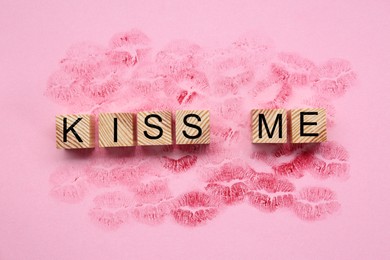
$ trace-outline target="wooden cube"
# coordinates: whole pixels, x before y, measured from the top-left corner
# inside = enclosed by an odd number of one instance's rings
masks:
[[[134,140],[133,121],[133,113],[103,113],[99,115],[99,147],[115,147],[134,146],[135,144]]]
[[[287,143],[288,138],[287,131],[287,114],[286,110],[282,109],[253,109],[251,115],[252,142],[253,143]]]
[[[145,111],[147,112],[137,112],[137,144],[141,146],[152,145],[172,145],[172,117],[170,111],[161,111],[151,112]]]
[[[60,115],[56,116],[56,147],[59,149],[75,149],[90,148],[94,148],[94,136],[95,132],[94,127],[94,120],[92,115],[78,114],[72,115]]]
[[[176,111],[176,144],[210,144],[210,114],[208,110],[183,110],[181,111]]]
[[[295,109],[290,111],[289,116],[290,117],[291,141],[293,143],[314,143],[325,142],[327,139],[326,116],[326,111],[322,108],[307,108],[305,109]]]

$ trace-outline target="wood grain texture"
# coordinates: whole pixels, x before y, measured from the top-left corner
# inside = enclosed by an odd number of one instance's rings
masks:
[[[183,110],[181,111],[176,111],[176,144],[210,144],[210,114],[208,110]],[[189,136],[195,136],[199,134],[199,129],[186,125],[184,121],[184,117],[191,114],[197,115],[199,117],[200,121],[195,117],[188,117],[186,121],[187,123],[198,126],[201,130],[201,135],[195,139],[186,138],[185,133]]]
[[[99,116],[99,147],[115,147],[134,146],[135,144],[134,140],[133,121],[133,113],[100,113]],[[115,128],[114,124],[116,118],[116,129],[117,137],[116,142],[114,136]]]
[[[56,147],[59,149],[73,149],[94,148],[94,136],[95,132],[94,127],[94,120],[92,115],[78,114],[74,114],[72,115],[60,115],[56,116]],[[75,134],[71,131],[66,132],[66,136],[67,140],[64,143],[64,120],[66,117],[66,128],[68,129],[79,119],[81,120],[75,124],[73,128],[74,130],[80,138],[81,142],[77,139]]]
[[[285,109],[253,109],[251,112],[251,121],[252,139],[252,143],[287,143],[288,139],[287,128],[287,113]],[[259,117],[262,113],[268,126],[268,129],[273,135],[269,136],[264,122],[262,122],[261,132],[260,134]],[[279,114],[281,117],[281,124],[280,126],[277,119]],[[279,134],[279,127],[281,127],[282,135],[280,138]],[[274,132],[272,133],[273,127],[277,123],[276,127]]]
[[[143,146],[150,145],[172,145],[172,116],[170,111],[153,111],[151,112],[148,111],[144,112],[137,112],[137,145]],[[153,117],[149,118],[148,123],[161,127],[163,131],[163,133],[161,137],[157,139],[150,139],[146,137],[145,131],[151,136],[156,136],[160,133],[159,129],[156,129],[145,124],[145,118],[149,115],[153,115],[157,115],[161,117],[161,123],[157,118]]]
[[[307,108],[303,109],[294,109],[289,112],[290,123],[291,141],[293,143],[316,143],[325,142],[327,139],[326,116],[326,110],[322,108]],[[303,133],[312,134],[317,132],[318,136],[301,136],[301,114],[302,114],[304,122],[309,123],[316,123],[316,125],[303,125]],[[307,113],[305,112],[314,113],[319,113],[316,115],[304,115],[301,113]]]

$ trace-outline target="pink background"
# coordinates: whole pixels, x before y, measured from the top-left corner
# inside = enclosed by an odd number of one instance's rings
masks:
[[[115,2],[77,1],[2,1],[0,7],[0,48],[1,124],[0,133],[2,137],[0,185],[0,259],[260,259],[386,259],[390,258],[389,191],[388,157],[389,97],[387,74],[390,67],[390,17],[390,2],[383,1],[346,1],[332,4],[327,1],[286,1],[281,4],[270,1],[164,1]],[[233,206],[207,225],[193,229],[168,223],[156,226],[135,224],[109,233],[95,227],[82,212],[83,204],[65,206],[49,197],[49,176],[59,162],[66,160],[64,152],[55,149],[55,140],[53,113],[62,113],[61,108],[43,96],[48,78],[69,46],[77,42],[86,41],[104,43],[114,34],[135,27],[147,33],[158,44],[163,45],[173,39],[184,38],[206,46],[230,42],[243,32],[256,31],[271,37],[279,50],[296,52],[314,61],[322,61],[332,57],[340,57],[350,61],[358,77],[358,84],[337,102],[337,126],[331,131],[350,152],[351,177],[346,183],[332,182],[332,187],[337,188],[342,210],[323,221],[306,222],[282,212],[259,215],[256,210],[246,205]]]

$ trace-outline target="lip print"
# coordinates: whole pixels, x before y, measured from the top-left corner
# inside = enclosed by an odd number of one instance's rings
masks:
[[[69,203],[76,203],[80,202],[84,199],[85,193],[86,193],[85,188],[82,184],[77,183],[73,184],[65,184],[51,188],[50,195],[55,198],[61,201]]]
[[[340,59],[332,59],[317,67],[313,74],[314,80],[313,87],[317,92],[321,92],[325,97],[339,97],[345,94],[348,89],[352,86],[356,79],[356,74],[352,71],[350,63],[348,61]]]
[[[263,190],[269,193],[284,192],[293,192],[295,189],[294,185],[289,181],[285,179],[281,178],[278,177],[273,174],[267,173],[258,173],[253,171],[250,175],[250,180],[251,186],[255,190]]]
[[[128,211],[129,210],[121,210],[121,209],[113,211],[110,211],[99,208],[93,208],[89,210],[89,216],[93,223],[94,223],[100,227],[107,230],[115,230],[129,221],[129,217],[130,215]]]
[[[230,164],[225,164],[215,171],[211,175],[205,188],[205,190],[211,194],[214,198],[223,203],[228,204],[233,204],[244,200],[248,189],[246,182],[247,182],[246,174],[246,170],[242,167],[229,163]]]
[[[275,166],[273,168],[276,174],[277,175],[291,177],[300,178],[304,176],[304,172],[308,169],[313,160],[313,154],[308,152],[302,152],[297,155],[292,161]]]
[[[167,216],[169,216],[173,207],[172,203],[169,200],[168,202],[164,202],[156,204],[144,204],[136,205],[131,211],[131,213],[135,220],[141,223],[142,223],[150,225],[154,225],[163,223]]]
[[[268,212],[273,212],[278,209],[284,207],[290,207],[293,203],[293,195],[289,194],[272,196],[258,192],[251,192],[248,194],[249,198],[249,203],[253,206],[261,210]]]
[[[319,64],[294,53],[278,52],[264,36],[244,35],[226,47],[212,49],[187,41],[174,41],[160,49],[155,48],[154,41],[141,31],[134,29],[127,32],[115,34],[106,46],[89,43],[77,44],[71,47],[48,78],[45,95],[71,113],[75,111],[94,114],[112,111],[135,112],[153,110],[191,110],[200,108],[210,110],[211,123],[210,128],[211,143],[207,145],[179,145],[109,149],[97,148],[87,153],[72,151],[67,159],[79,159],[79,167],[60,166],[50,176],[51,190],[49,194],[53,199],[69,204],[92,202],[88,214],[92,222],[106,230],[113,230],[134,222],[156,225],[169,221],[191,227],[208,224],[218,219],[218,212],[241,203],[250,205],[264,212],[277,214],[280,208],[305,221],[313,221],[325,219],[337,211],[341,205],[336,198],[336,192],[331,189],[328,179],[343,181],[349,178],[350,170],[348,150],[335,140],[319,144],[273,144],[255,145],[250,142],[250,110],[259,107],[265,108],[324,107],[327,112],[327,127],[330,132],[337,123],[335,100],[341,98],[356,83],[357,77],[348,61],[340,59],[330,59]],[[316,185],[298,190],[308,179]]]
[[[178,205],[177,209],[174,209],[170,212],[177,223],[190,226],[196,226],[214,218],[217,213],[217,205],[212,201],[212,197],[205,193],[193,191],[180,196],[176,201],[177,206]]]
[[[168,185],[167,181],[163,180],[155,180],[137,185],[132,189],[135,195],[135,200],[140,203],[157,203],[172,197]]]
[[[107,191],[94,197],[93,200],[94,207],[90,209],[88,213],[89,217],[93,223],[102,228],[106,230],[115,230],[127,223],[130,219],[130,214],[129,210],[133,205],[133,201],[131,197],[128,193],[121,191]]]
[[[336,200],[335,195],[330,189],[318,187],[311,187],[309,188],[305,188],[300,192],[298,196],[294,202],[293,209],[296,215],[302,219],[311,221],[320,219],[335,212],[339,209],[340,205]]]
[[[185,171],[192,167],[196,164],[197,160],[197,156],[193,155],[187,155],[178,159],[174,159],[164,156],[162,157],[162,161],[163,167],[170,170],[175,173],[180,173]]]
[[[250,190],[247,194],[249,204],[263,211],[268,212],[272,212],[280,208],[284,207],[289,208],[293,203],[293,197],[292,193],[295,189],[294,185],[288,180],[278,176],[274,174],[268,173],[257,172],[251,169],[249,174],[250,184]]]
[[[204,95],[205,91],[209,86],[209,84],[206,76],[204,73],[197,71],[193,69],[184,69],[186,70],[179,71],[172,75],[173,83],[169,86],[164,89],[167,95],[174,95],[179,105],[192,103],[199,95]]]
[[[228,58],[224,58],[220,61],[217,61],[215,65],[215,69],[217,77],[214,82],[215,86],[215,93],[218,95],[226,95],[230,93],[237,94],[240,87],[249,83],[254,79],[255,74],[251,66],[248,64],[249,62],[246,58],[233,56]]]
[[[238,202],[243,201],[248,190],[247,186],[243,183],[242,182],[238,182],[231,185],[232,186],[227,186],[220,184],[216,183],[212,183],[208,184],[205,188],[206,191],[209,192],[215,197],[221,201],[226,204],[232,204]]]
[[[50,191],[50,195],[54,198],[60,201],[68,203],[76,203],[81,202],[84,198],[87,192],[87,186],[82,177],[83,171],[75,167],[63,167],[52,173],[50,177],[50,181],[53,186]]]

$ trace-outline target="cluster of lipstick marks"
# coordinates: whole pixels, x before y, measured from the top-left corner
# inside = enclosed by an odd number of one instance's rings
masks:
[[[296,54],[275,51],[269,40],[251,35],[240,38],[227,47],[211,50],[187,41],[174,41],[161,50],[155,49],[151,40],[141,31],[133,30],[113,36],[107,47],[84,43],[71,47],[60,63],[59,69],[50,76],[45,95],[67,108],[69,113],[82,112],[93,114],[110,111],[138,111],[159,110],[208,109],[218,120],[212,119],[210,129],[211,141],[210,145],[179,145],[104,149],[95,148],[91,157],[87,151],[73,151],[73,155],[84,157],[82,164],[76,167],[60,166],[51,176],[52,189],[50,193],[54,198],[67,203],[90,203],[89,216],[94,223],[106,229],[115,229],[126,224],[138,222],[154,225],[170,220],[186,226],[198,226],[216,218],[218,214],[231,206],[246,203],[265,213],[287,210],[302,219],[312,221],[321,219],[336,212],[340,206],[335,192],[328,187],[330,179],[345,180],[349,175],[348,151],[336,141],[318,144],[267,144],[257,145],[247,142],[250,135],[250,118],[247,112],[254,107],[269,108],[324,107],[327,111],[327,126],[330,130],[336,122],[333,101],[345,94],[354,83],[356,76],[347,60],[331,59],[319,65]]]

